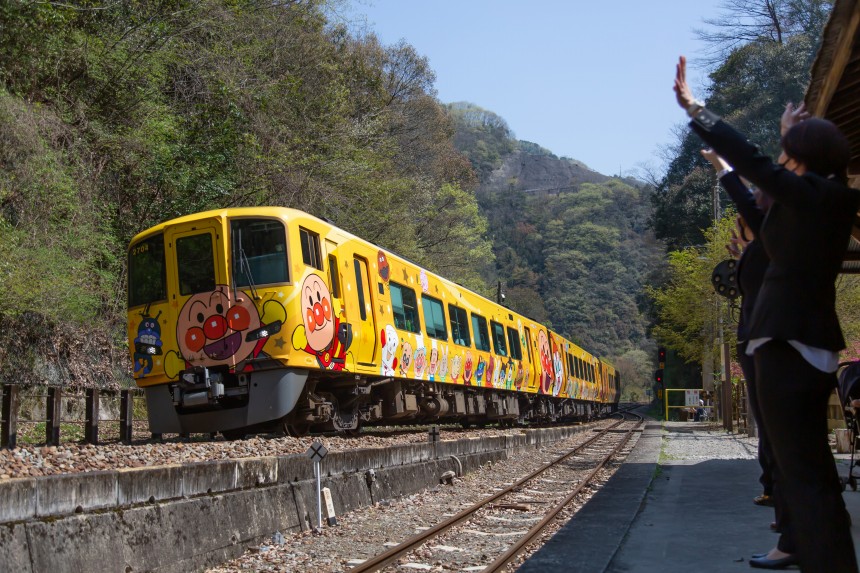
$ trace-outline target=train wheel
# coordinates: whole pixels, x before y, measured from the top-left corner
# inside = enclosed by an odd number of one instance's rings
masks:
[[[359,426],[353,429],[345,430],[344,433],[348,436],[359,436],[361,432],[361,427],[359,423]]]
[[[287,435],[295,437],[303,437],[308,435],[311,427],[309,423],[295,423],[293,424],[286,424],[285,426]]]
[[[236,430],[226,430],[221,432],[225,439],[229,441],[241,440],[245,438],[247,433],[244,429],[238,429]]]

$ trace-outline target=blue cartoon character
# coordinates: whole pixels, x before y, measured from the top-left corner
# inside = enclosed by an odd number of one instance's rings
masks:
[[[142,320],[138,328],[137,336],[134,340],[135,351],[134,354],[134,370],[136,378],[141,378],[150,373],[153,367],[153,356],[162,354],[161,328],[158,322],[161,312],[161,311],[154,317],[149,316],[147,311],[142,316]]]
[[[484,374],[485,373],[486,363],[483,358],[479,356],[479,360],[475,372],[475,377],[477,384],[475,385],[481,385]]]

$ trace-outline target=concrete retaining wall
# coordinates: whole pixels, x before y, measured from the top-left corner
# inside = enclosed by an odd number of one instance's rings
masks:
[[[316,493],[312,462],[304,455],[216,461],[173,466],[84,473],[0,481],[0,570],[27,573],[101,571],[135,572],[139,571],[182,572],[201,570],[242,554],[247,546],[256,545],[275,531],[288,532],[311,528],[316,516]],[[384,500],[410,494],[439,483],[440,476],[448,470],[466,474],[488,462],[503,460],[515,452],[556,442],[584,429],[580,427],[529,430],[517,435],[467,439],[330,453],[321,464],[323,487],[330,488],[337,514]]]

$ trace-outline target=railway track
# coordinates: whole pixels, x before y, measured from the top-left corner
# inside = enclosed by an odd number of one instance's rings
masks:
[[[643,417],[630,413],[621,413],[619,421],[599,431],[592,438],[568,451],[557,453],[557,457],[530,474],[425,530],[384,552],[353,567],[350,573],[366,573],[385,570],[414,570],[422,567],[429,557],[436,566],[441,565],[446,569],[490,572],[503,571],[541,537],[559,516],[573,512],[578,498],[586,495],[609,463],[620,454],[632,435],[642,425]]]

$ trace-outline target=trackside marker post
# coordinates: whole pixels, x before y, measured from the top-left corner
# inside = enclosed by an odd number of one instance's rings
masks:
[[[432,443],[438,442],[440,438],[440,431],[438,425],[433,425],[428,432],[428,441]]]
[[[320,531],[322,528],[322,511],[321,488],[321,478],[320,463],[328,453],[328,451],[321,442],[315,440],[306,452],[306,455],[314,462],[314,473],[316,482],[317,504],[317,526]]]
[[[326,521],[329,526],[333,526],[337,525],[337,521],[331,493],[329,488],[322,488],[322,495],[325,503],[326,511]]]

